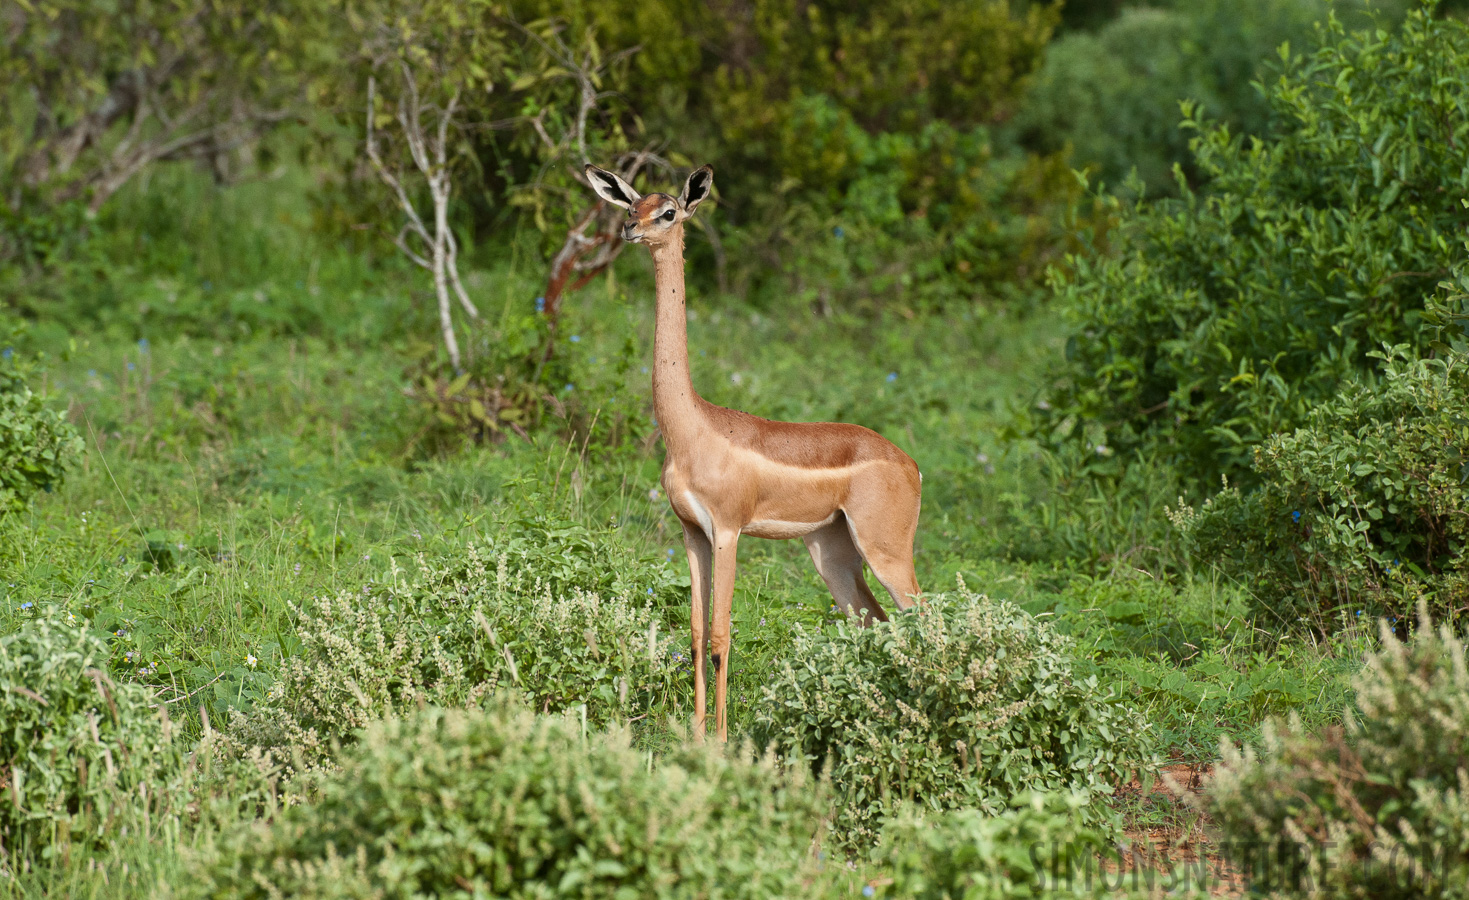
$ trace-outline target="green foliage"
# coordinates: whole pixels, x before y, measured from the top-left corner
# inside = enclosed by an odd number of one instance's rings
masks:
[[[1059,303],[1073,330],[1033,432],[1050,445],[1106,446],[1128,462],[1142,454],[1155,463],[1173,463],[1194,490],[1225,474],[1248,483],[1253,449],[1269,435],[1300,425],[1311,407],[1335,394],[1343,380],[1370,368],[1373,348],[1417,340],[1424,292],[1450,266],[1469,216],[1460,199],[1469,194],[1469,96],[1458,74],[1469,61],[1469,31],[1461,21],[1434,19],[1426,7],[1411,13],[1400,30],[1348,34],[1335,19],[1324,28],[1325,47],[1302,59],[1292,58],[1267,92],[1273,123],[1259,141],[1245,141],[1225,126],[1205,123],[1191,107],[1185,125],[1199,131],[1192,153],[1206,185],[1178,200],[1127,209],[1121,227],[1122,254],[1112,259],[1075,259],[1057,284]],[[1110,478],[1108,461],[1082,453],[1077,463],[1086,477]]]
[[[1032,291],[1051,259],[1068,247],[1061,227],[1076,196],[1075,183],[1056,159],[1034,159],[996,145],[985,127],[1008,116],[1025,77],[1038,65],[1056,10],[1036,5],[1019,14],[1004,2],[952,4],[924,1],[850,7],[840,4],[803,4],[799,12],[786,0],[772,0],[756,9],[753,59],[719,68],[710,102],[720,143],[706,151],[721,158],[722,194],[731,198],[735,288],[769,291],[782,302],[805,301],[818,309],[946,305],[958,298],[981,301],[1022,296]],[[829,287],[846,282],[848,297]]]
[[[9,9],[0,43],[0,184],[7,185],[0,207],[34,220],[53,203],[81,200],[94,211],[123,184],[157,161],[203,158],[225,167],[230,150],[293,113],[316,66],[332,53],[321,44],[336,4],[275,0],[257,3],[220,0],[159,3],[131,0],[101,5],[83,0],[34,0]],[[9,229],[0,233],[0,265],[8,261],[18,246]]]
[[[758,45],[753,58],[738,60],[720,70],[721,104],[716,108],[728,141],[762,135],[761,127],[779,122],[782,109],[761,104],[825,92],[872,131],[916,131],[932,120],[964,125],[1001,119],[1015,100],[1022,79],[1038,64],[1056,18],[1055,6],[1031,5],[1021,11],[1000,0],[954,5],[935,0],[908,0],[855,7],[837,2],[799,4],[790,0],[764,0],[755,4],[753,23]]]
[[[1200,562],[1216,561],[1250,586],[1261,619],[1289,625],[1302,621],[1323,631],[1335,627],[1347,611],[1407,618],[1422,597],[1437,615],[1457,615],[1469,604],[1469,562],[1464,557],[1469,503],[1469,423],[1463,416],[1469,401],[1469,360],[1456,352],[1443,359],[1413,359],[1400,347],[1385,353],[1381,379],[1351,385],[1313,411],[1304,428],[1272,437],[1257,450],[1255,466],[1262,484],[1255,491],[1225,490],[1195,513],[1185,508],[1178,517]]]
[[[786,179],[776,192],[764,191],[757,202],[779,211],[763,224],[752,222],[729,237],[730,252],[736,257],[772,259],[793,299],[818,310],[878,308],[896,303],[903,307],[942,308],[960,297],[978,301],[1023,300],[1038,287],[1047,265],[1073,246],[1062,224],[1079,198],[1079,185],[1058,157],[1036,158],[996,145],[987,126],[958,127],[937,119],[915,131],[871,133],[860,126],[858,118],[824,95],[795,100],[779,127],[774,164]],[[736,289],[746,288],[754,273],[736,267]]]
[[[630,71],[632,103],[658,132],[689,126],[695,139],[716,137],[735,150],[746,141],[758,142],[742,151],[757,157],[770,148],[758,145],[779,123],[790,101],[825,93],[870,131],[917,131],[930,121],[945,121],[961,127],[1002,119],[1015,103],[1024,77],[1038,64],[1058,15],[1054,4],[1035,4],[1020,10],[1001,0],[989,0],[957,6],[933,0],[900,0],[854,6],[829,1],[801,4],[788,0],[759,0],[745,7],[711,7],[681,0],[588,3],[577,0],[542,0],[511,5],[525,20],[559,15],[578,27],[594,27],[611,47],[641,46]]]
[[[1343,726],[1308,735],[1295,726],[1270,729],[1259,746],[1239,751],[1227,743],[1209,791],[1209,808],[1224,837],[1242,850],[1237,863],[1256,888],[1285,896],[1319,896],[1323,890],[1334,896],[1384,898],[1469,897],[1469,685],[1464,645],[1446,625],[1435,629],[1424,613],[1414,636],[1403,643],[1384,622],[1380,650],[1370,656],[1356,683],[1356,701]]]
[[[573,29],[595,29],[604,47],[638,47],[624,78],[627,106],[620,141],[674,136],[674,162],[716,164],[721,207],[705,215],[720,243],[692,242],[693,277],[718,270],[719,286],[784,305],[794,298],[822,310],[1007,297],[1030,291],[1052,257],[1068,247],[1062,227],[1077,188],[1057,156],[1037,159],[993,144],[987,128],[1011,115],[1026,77],[1037,66],[1057,14],[1052,4],[1020,8],[1003,0],[960,4],[915,0],[859,5],[762,0],[751,5],[716,8],[674,0],[599,3],[547,0],[512,4],[523,17],[564,16]],[[528,183],[539,170],[511,159],[505,178]],[[830,289],[834,278],[856,282],[841,292]]]
[[[1283,43],[1297,52],[1314,44],[1313,25],[1335,12],[1350,28],[1400,18],[1405,4],[1317,0],[1191,0],[1129,6],[1094,31],[1067,31],[1048,46],[1044,60],[1011,125],[1024,146],[1045,154],[1070,149],[1073,162],[1090,168],[1113,189],[1140,189],[1150,197],[1177,191],[1173,167],[1178,164],[1192,183],[1201,176],[1189,153],[1189,132],[1179,125],[1179,101],[1193,101],[1202,116],[1227,126],[1234,134],[1263,135],[1269,131],[1273,111],[1257,81],[1272,81],[1271,59]],[[1141,185],[1124,184],[1135,170]]]
[[[67,469],[74,465],[83,450],[81,438],[61,413],[48,407],[45,396],[32,391],[30,381],[37,371],[34,361],[14,346],[21,333],[20,328],[0,313],[0,393],[0,515],[26,508],[36,491],[52,491],[60,485]]]
[[[433,710],[372,725],[314,803],[289,809],[272,824],[259,823],[226,839],[200,893],[211,898],[493,896],[516,898],[571,896],[590,898],[777,897],[798,894],[804,863],[825,811],[825,790],[796,771],[783,771],[769,759],[752,763],[712,748],[683,746],[653,759],[629,746],[626,732],[588,733],[572,718],[540,715],[501,704],[484,713]]]
[[[668,584],[655,572],[607,570],[586,529],[556,522],[539,532],[488,545],[473,543],[446,557],[420,560],[418,577],[410,582],[395,565],[378,584],[314,600],[300,608],[296,634],[301,649],[283,663],[278,679],[249,715],[235,712],[230,735],[238,747],[269,749],[299,772],[328,767],[334,744],[348,742],[371,720],[423,705],[474,706],[499,689],[520,691],[537,710],[581,710],[594,725],[635,715],[660,715],[675,684],[682,684],[672,634],[660,631],[652,602]]]
[[[1089,895],[1076,873],[1090,870],[1110,848],[1105,834],[1083,824],[1088,797],[1083,794],[1018,794],[1008,810],[988,815],[975,810],[957,810],[933,816],[931,822],[912,814],[901,816],[884,830],[882,844],[873,856],[891,870],[891,883],[885,886],[882,896],[922,900],[1005,900],[1043,896]]]
[[[755,737],[816,766],[827,765],[840,799],[834,833],[852,845],[870,844],[877,836],[881,819],[909,797],[935,810],[968,807],[996,813],[1022,791],[1108,791],[1148,756],[1147,726],[1135,712],[1101,689],[1095,676],[1073,676],[1073,642],[1014,606],[965,591],[956,596],[934,595],[914,610],[867,629],[848,622],[817,636],[798,631],[788,661],[772,675],[754,722]]]
[[[1118,570],[1104,577],[1074,579],[1056,595],[1044,591],[1021,601],[1031,615],[1043,616],[1075,641],[1079,654],[1088,655],[1100,682],[1129,697],[1149,723],[1158,744],[1176,761],[1206,764],[1216,757],[1220,739],[1249,739],[1268,717],[1293,714],[1312,724],[1334,721],[1348,700],[1349,685],[1367,637],[1355,628],[1328,642],[1289,644],[1249,627],[1250,611],[1245,591],[1199,581],[1171,581]]]
[[[172,746],[173,732],[164,713],[153,710],[154,699],[142,684],[117,683],[107,673],[108,645],[88,629],[37,616],[0,640],[0,871],[14,868],[29,857],[49,857],[79,843],[89,852],[111,837],[133,803],[148,803],[148,790],[159,788],[179,759]]]

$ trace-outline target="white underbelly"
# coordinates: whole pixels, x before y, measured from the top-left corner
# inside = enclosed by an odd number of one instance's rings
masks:
[[[802,537],[831,523],[835,517],[834,513],[823,520],[815,522],[796,522],[776,520],[756,520],[745,525],[741,530],[741,534],[767,539],[792,539]]]

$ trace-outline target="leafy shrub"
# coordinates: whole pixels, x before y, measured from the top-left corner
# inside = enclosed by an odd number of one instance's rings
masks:
[[[589,2],[578,0],[518,0],[512,6],[523,21],[550,15],[595,29],[604,47],[638,47],[621,88],[631,112],[618,120],[632,141],[678,135],[680,164],[714,162],[725,204],[700,220],[715,226],[724,250],[691,234],[691,278],[719,270],[721,287],[782,303],[791,292],[818,305],[853,299],[869,307],[1006,295],[1011,276],[1033,288],[1053,254],[1064,249],[1064,218],[1077,186],[1058,157],[1037,159],[993,149],[986,130],[1012,115],[1027,77],[1039,64],[1057,16],[1056,6],[992,0],[959,4],[930,0],[854,4],[828,1],[760,0],[726,8],[672,0]],[[495,148],[494,158],[503,159],[508,195],[542,177],[540,167],[511,148]],[[833,265],[861,277],[846,297],[824,293]]]
[[[14,345],[20,334],[20,329],[0,314],[0,404],[0,514],[24,509],[37,491],[51,490],[60,485],[66,471],[76,460],[84,448],[81,438],[61,414],[48,408],[43,396],[32,391],[28,383],[34,372],[34,362],[17,352]]]
[[[1192,156],[1206,185],[1176,201],[1139,205],[1123,213],[1120,257],[1075,260],[1058,286],[1058,299],[1072,330],[1049,397],[1032,424],[1037,435],[1052,445],[1104,446],[1121,459],[1173,463],[1194,487],[1217,484],[1221,473],[1248,483],[1253,450],[1266,436],[1299,426],[1312,406],[1335,395],[1342,381],[1373,366],[1367,354],[1381,345],[1417,342],[1424,293],[1448,270],[1469,215],[1460,200],[1469,194],[1469,95],[1459,74],[1469,62],[1469,25],[1435,18],[1426,7],[1410,13],[1400,31],[1347,33],[1335,19],[1324,28],[1325,46],[1303,59],[1293,58],[1267,90],[1272,125],[1257,143],[1191,114],[1184,126],[1199,129]],[[1115,464],[1097,454],[1078,453],[1080,471],[1103,479]]]
[[[913,132],[870,133],[834,99],[823,95],[796,99],[778,128],[775,164],[798,189],[762,194],[761,203],[780,212],[749,223],[728,239],[732,256],[760,261],[760,273],[778,272],[785,276],[778,288],[783,303],[790,294],[818,309],[878,307],[892,302],[931,308],[962,300],[1012,300],[1038,289],[1048,265],[1072,247],[1065,221],[1080,195],[1079,185],[1059,156],[1035,157],[997,143],[989,128],[934,121]],[[740,269],[737,280],[756,274]]]
[[[1130,7],[1095,31],[1069,31],[1052,42],[1012,125],[1024,145],[1040,153],[1054,153],[1070,147],[1075,164],[1094,166],[1100,178],[1118,188],[1135,169],[1148,196],[1176,191],[1173,167],[1180,164],[1191,180],[1198,175],[1190,160],[1188,130],[1179,127],[1179,102],[1193,101],[1204,116],[1228,126],[1236,134],[1264,134],[1270,126],[1271,106],[1254,82],[1270,80],[1268,70],[1282,43],[1297,50],[1312,43],[1312,25],[1334,11],[1349,23],[1368,24],[1362,3],[1316,0],[1189,0]],[[1389,0],[1390,12],[1403,12]],[[1372,6],[1381,15],[1383,5]]]
[[[1262,484],[1252,492],[1229,488],[1205,504],[1196,516],[1185,509],[1179,517],[1198,560],[1215,562],[1250,585],[1259,615],[1289,623],[1303,620],[1323,631],[1335,626],[1343,609],[1408,618],[1421,596],[1438,615],[1458,616],[1469,610],[1469,563],[1464,554],[1469,534],[1469,422],[1463,417],[1469,398],[1469,358],[1457,353],[1438,359],[1412,359],[1399,347],[1385,355],[1381,379],[1353,384],[1313,412],[1303,428],[1271,438],[1256,451],[1255,468]]]
[[[892,813],[903,798],[912,798],[933,809],[973,807],[992,813],[1005,809],[1010,798],[1024,791],[1107,790],[1110,782],[1121,779],[1147,754],[1147,727],[1140,717],[1098,688],[1096,677],[1073,677],[1072,641],[1008,603],[969,593],[962,586],[958,596],[935,595],[919,608],[868,629],[842,622],[832,632],[815,635],[798,632],[788,662],[763,690],[763,708],[754,716],[756,738],[818,765],[829,764],[834,788],[840,795],[835,834],[856,846],[874,841],[883,817]]]
[[[935,817],[932,823],[913,815],[901,816],[884,831],[882,844],[874,854],[875,860],[891,870],[891,883],[885,886],[883,896],[929,900],[1002,900],[1071,894],[1070,887],[1081,888],[1085,882],[1075,875],[1096,864],[1109,847],[1105,835],[1082,824],[1083,812],[1089,799],[1084,795],[1030,793],[1017,797],[1011,808],[990,816],[975,810],[954,810]]]
[[[1077,166],[1095,166],[1101,179],[1115,186],[1135,168],[1150,194],[1165,191],[1172,185],[1172,163],[1187,157],[1186,135],[1178,127],[1178,100],[1199,97],[1198,87],[1189,76],[1186,37],[1191,23],[1186,16],[1169,10],[1134,7],[1096,33],[1069,32],[1053,42],[1013,125],[1023,144],[1045,153],[1069,149]]]
[[[1411,897],[1469,897],[1469,675],[1463,643],[1445,625],[1435,629],[1424,614],[1415,635],[1404,644],[1383,624],[1380,651],[1370,655],[1356,682],[1355,708],[1348,713],[1344,726],[1309,735],[1292,726],[1269,729],[1259,747],[1239,751],[1227,744],[1207,798],[1217,825],[1242,856],[1236,861],[1258,889],[1286,896]]]
[[[784,772],[769,759],[751,764],[711,748],[680,747],[653,760],[629,746],[626,732],[588,734],[570,717],[539,716],[501,703],[488,712],[428,710],[410,719],[374,723],[314,804],[291,808],[272,825],[260,823],[228,840],[207,878],[207,895],[215,898],[492,896],[513,898],[576,897],[781,897],[799,894],[801,870],[826,808],[825,791],[798,772]]]
[[[302,649],[285,662],[276,683],[250,715],[235,712],[230,731],[237,748],[267,748],[296,772],[326,767],[334,742],[348,742],[373,719],[423,706],[473,706],[500,689],[522,691],[537,710],[566,710],[583,706],[588,720],[597,724],[663,705],[679,678],[672,633],[659,633],[656,614],[644,590],[618,589],[604,596],[578,577],[589,567],[590,542],[582,529],[568,526],[542,539],[513,538],[500,545],[470,544],[457,553],[435,560],[420,559],[418,578],[410,582],[395,565],[380,584],[311,601],[300,608],[297,635]]]
[[[172,747],[173,733],[165,716],[154,710],[148,690],[138,683],[115,683],[107,674],[108,647],[90,631],[41,617],[24,623],[17,632],[0,637],[0,870],[15,866],[15,858],[50,857],[72,843],[86,844],[106,840],[118,819],[139,803],[147,803],[149,793],[179,760]]]

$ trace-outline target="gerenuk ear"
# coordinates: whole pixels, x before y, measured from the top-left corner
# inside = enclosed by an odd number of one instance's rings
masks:
[[[685,210],[687,214],[692,215],[698,205],[711,194],[713,181],[713,167],[706,164],[690,174],[679,198],[679,203]]]
[[[613,173],[589,164],[584,168],[584,173],[590,185],[599,196],[608,202],[628,210],[641,199],[641,195],[619,176]]]

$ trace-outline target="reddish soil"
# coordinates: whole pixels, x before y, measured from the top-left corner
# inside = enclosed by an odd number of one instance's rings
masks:
[[[1199,801],[1213,767],[1171,763],[1161,768],[1148,796],[1144,798],[1141,783],[1135,779],[1118,789],[1115,797],[1126,804],[1151,807],[1161,813],[1164,824],[1151,828],[1126,831],[1126,839],[1131,843],[1120,871],[1115,863],[1108,867],[1106,886],[1118,891],[1140,889],[1158,894],[1182,892],[1179,888],[1202,889],[1211,897],[1242,897],[1247,889],[1244,880],[1210,839],[1209,822]]]

